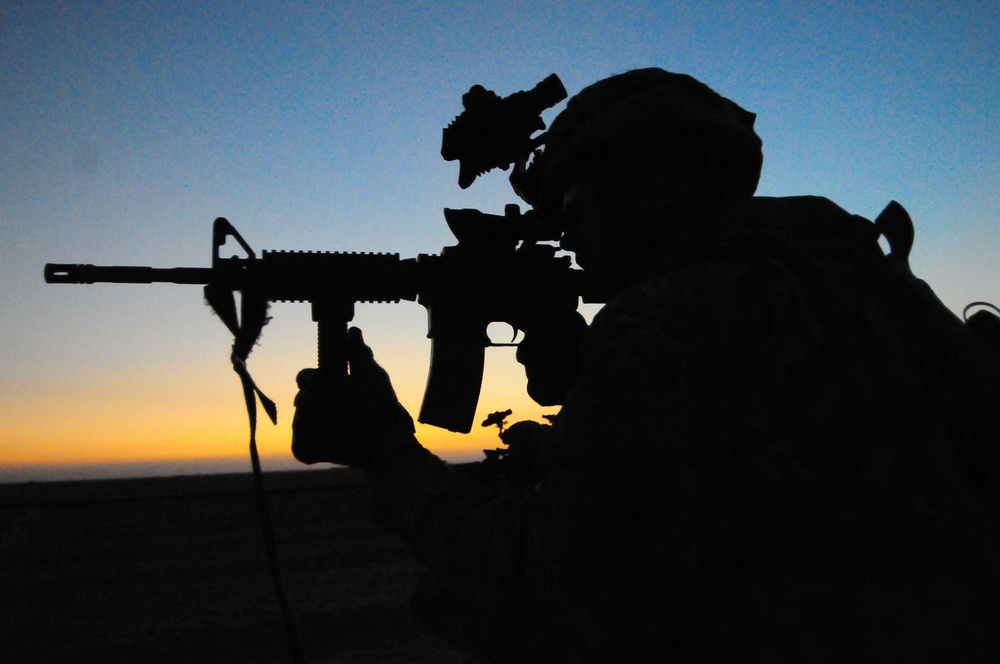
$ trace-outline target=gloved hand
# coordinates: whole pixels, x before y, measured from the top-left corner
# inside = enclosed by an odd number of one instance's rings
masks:
[[[398,401],[386,371],[375,362],[371,348],[365,344],[360,328],[351,328],[348,332],[347,351],[350,376],[331,377],[316,369],[302,369],[296,378],[299,390],[294,403],[296,408],[292,426],[292,452],[296,459],[307,464],[327,462],[370,470],[403,449],[419,445],[415,438],[412,418]]]
[[[579,351],[581,340],[588,327],[584,318],[574,310],[563,315],[546,318],[525,326],[524,337],[516,350],[516,360],[525,367],[528,394],[537,403],[544,406],[562,405],[579,369]]]

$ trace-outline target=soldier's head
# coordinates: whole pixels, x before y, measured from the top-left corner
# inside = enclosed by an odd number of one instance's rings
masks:
[[[669,238],[669,228],[685,208],[700,201],[753,196],[762,166],[762,142],[753,129],[755,116],[690,76],[652,68],[631,71],[604,79],[583,89],[568,102],[566,109],[555,118],[547,134],[544,150],[535,159],[526,177],[530,202],[543,214],[561,216],[565,247],[576,252],[578,262],[586,269],[597,269],[600,259],[593,246],[632,240],[634,245]]]

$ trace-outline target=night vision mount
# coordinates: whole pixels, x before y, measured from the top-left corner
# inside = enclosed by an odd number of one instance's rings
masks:
[[[540,113],[567,98],[566,89],[556,74],[551,74],[530,90],[518,91],[504,98],[480,85],[474,85],[462,98],[464,110],[443,131],[441,155],[447,161],[458,160],[460,167],[458,182],[462,189],[468,188],[477,177],[495,168],[508,169],[511,164],[524,160],[543,142],[543,136],[532,138],[535,132],[546,129]]]

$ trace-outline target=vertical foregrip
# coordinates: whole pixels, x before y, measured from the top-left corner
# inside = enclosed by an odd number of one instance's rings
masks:
[[[312,303],[313,320],[317,322],[317,365],[330,380],[337,380],[333,377],[346,378],[348,370],[347,349],[347,330],[348,322],[353,319],[354,302],[332,302],[320,300]]]

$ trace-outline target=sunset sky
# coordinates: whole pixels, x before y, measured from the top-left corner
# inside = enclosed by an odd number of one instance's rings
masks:
[[[651,65],[691,74],[755,113],[766,155],[759,195],[820,194],[869,219],[895,198],[910,211],[918,231],[911,265],[955,312],[974,299],[1000,302],[1000,47],[1000,6],[995,2],[572,2],[88,2],[10,1],[0,7],[0,399],[0,480],[50,478],[51,464],[85,468],[104,476],[134,472],[141,462],[203,460],[186,471],[210,467],[206,459],[246,455],[247,429],[240,385],[229,364],[229,333],[204,304],[199,287],[166,285],[45,285],[41,274],[45,262],[208,267],[213,218],[226,216],[254,248],[430,253],[453,243],[440,210],[473,206],[497,214],[514,199],[500,171],[460,191],[456,165],[440,159],[441,130],[461,109],[461,94],[478,82],[504,96],[557,72],[571,93],[609,74]],[[315,363],[315,330],[306,305],[274,305],[273,319],[248,364],[259,386],[279,404],[279,425],[262,424],[258,444],[274,468],[287,463],[295,372]],[[409,304],[358,306],[356,319],[410,411],[417,413],[430,356],[424,308]],[[511,407],[515,420],[550,412],[531,405],[511,348],[489,352],[480,416]],[[458,459],[499,444],[492,429],[463,436],[421,427],[420,439],[445,458]]]

